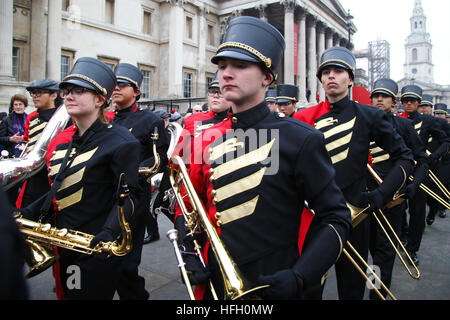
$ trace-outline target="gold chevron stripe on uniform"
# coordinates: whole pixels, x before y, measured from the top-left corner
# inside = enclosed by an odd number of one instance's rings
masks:
[[[267,168],[263,167],[258,171],[252,174],[218,189],[214,191],[216,191],[214,198],[216,202],[219,202],[235,195],[257,187],[261,182]]]
[[[372,155],[380,152],[384,152],[384,150],[378,146],[375,147],[371,149],[370,148],[370,152]]]
[[[35,118],[34,119],[30,121],[29,126],[29,128],[31,128],[39,124],[40,123],[40,119],[37,117]]]
[[[258,194],[256,197],[249,201],[237,206],[233,207],[222,212],[218,212],[217,216],[221,216],[219,220],[222,224],[226,224],[253,214],[257,203],[259,198]]]
[[[66,149],[64,150],[60,150],[56,151],[50,160],[51,161],[59,160],[64,158],[67,151]],[[75,148],[72,148],[71,155],[75,154],[76,150]]]
[[[328,118],[321,120],[316,123],[315,122],[315,127],[318,131],[319,130],[323,128],[328,126],[333,125],[333,124],[338,122],[338,119],[333,119],[335,118],[332,117]]]
[[[336,154],[336,155],[331,157],[332,164],[335,164],[341,161],[346,159],[348,155],[349,148],[347,148],[347,149],[340,153]]]
[[[58,210],[62,210],[68,207],[77,203],[81,200],[83,192],[83,188],[81,188],[81,189],[74,193],[66,197],[59,200],[56,200],[56,205],[57,203]]]
[[[29,136],[31,136],[37,132],[38,132],[44,129],[47,124],[47,122],[44,122],[39,125],[32,128],[29,128]]]
[[[414,127],[418,134],[420,134],[420,130],[423,123],[422,121],[414,125]]]
[[[346,145],[350,143],[352,136],[353,132],[351,132],[345,136],[341,138],[326,144],[326,148],[328,152],[330,152],[344,145]]]
[[[388,160],[389,158],[390,160],[390,157],[388,153],[378,156],[372,158],[372,163],[377,163]]]
[[[83,167],[83,168],[72,174],[66,177],[63,181],[60,188],[57,190],[59,191],[63,190],[81,181],[83,177],[85,170],[86,167]]]
[[[39,134],[37,134],[29,139],[28,144],[35,144],[36,141],[40,138],[41,134],[40,132]]]
[[[83,163],[89,160],[94,154],[97,151],[98,147],[95,148],[82,154],[78,155],[72,163],[70,167],[74,167],[79,164]]]
[[[210,149],[210,161],[214,161],[222,156],[227,153],[236,151],[238,145],[239,146],[243,148],[244,148],[244,143],[242,142],[237,143],[237,138],[235,137],[229,139],[222,143]]]
[[[197,137],[205,130],[213,126],[215,124],[213,123],[209,123],[211,124],[206,124],[197,126],[195,134],[195,137]]]
[[[340,133],[350,129],[353,128],[356,120],[356,117],[353,118],[353,119],[347,122],[337,126],[325,132],[324,133],[324,138],[326,139]]]
[[[272,139],[272,141],[255,150],[241,156],[218,166],[218,167],[214,168],[212,174],[210,178],[217,179],[230,173],[253,164],[260,162],[267,158],[275,140],[276,139]]]

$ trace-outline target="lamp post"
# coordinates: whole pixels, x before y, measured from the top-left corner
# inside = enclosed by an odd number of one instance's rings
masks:
[[[348,33],[348,38],[347,49],[351,50],[353,49],[353,45],[351,43],[351,26],[352,22],[351,21],[354,17],[350,14],[350,10],[349,8],[348,13],[346,16],[346,20]]]

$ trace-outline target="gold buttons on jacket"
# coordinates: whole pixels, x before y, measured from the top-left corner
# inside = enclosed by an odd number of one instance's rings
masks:
[[[237,117],[233,117],[231,118],[232,122],[233,123],[237,123],[238,121]]]

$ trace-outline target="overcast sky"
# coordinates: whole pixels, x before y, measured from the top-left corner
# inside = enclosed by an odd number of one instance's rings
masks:
[[[353,42],[355,45],[355,50],[368,48],[368,42],[379,40],[385,40],[389,42],[390,46],[390,62],[391,78],[396,81],[404,77],[404,73],[405,51],[404,47],[406,38],[411,32],[410,25],[410,21],[413,11],[415,0],[339,0],[342,5],[346,10],[350,9],[351,16],[354,16],[353,22],[358,30],[353,37]],[[450,0],[422,0],[422,5],[427,21],[427,32],[430,34],[433,46],[434,79],[435,83],[442,85],[450,85]],[[367,59],[358,59],[358,66],[367,70]]]

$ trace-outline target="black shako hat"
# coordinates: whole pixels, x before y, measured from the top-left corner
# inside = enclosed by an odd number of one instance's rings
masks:
[[[391,79],[387,78],[383,78],[375,81],[373,90],[371,93],[371,99],[374,94],[381,93],[390,96],[395,100],[397,96],[398,92],[398,86],[396,82]]]
[[[135,66],[131,64],[127,63],[120,63],[115,67],[114,72],[118,83],[127,83],[132,85],[137,89],[139,89],[141,85],[143,79],[143,75],[141,71]]]
[[[209,84],[208,89],[213,88],[220,88],[219,82],[218,79],[218,73],[216,70],[215,76],[212,82]]]
[[[225,32],[223,43],[219,45],[215,56],[210,61],[216,65],[221,58],[230,58],[258,63],[271,72],[275,80],[275,71],[283,55],[285,48],[285,40],[281,33],[272,25],[258,18],[247,16],[242,16],[232,19]]]
[[[447,105],[443,103],[436,103],[434,107],[434,113],[443,114],[448,114],[447,111]]]
[[[422,99],[420,105],[425,106],[429,106],[433,107],[433,96],[428,94],[423,94]]]
[[[61,88],[68,84],[72,84],[78,86],[93,90],[103,95],[108,101],[116,85],[116,77],[111,68],[104,63],[97,59],[89,57],[82,57],[77,60],[69,74],[62,81],[59,86]]]
[[[281,84],[277,86],[277,97],[276,99],[277,103],[293,102],[297,102],[298,100],[298,92],[299,90],[297,86],[288,84]]]
[[[416,85],[406,85],[408,86],[404,86],[401,91],[401,99],[408,98],[412,98],[416,99],[420,102],[422,99],[422,89]]]
[[[277,92],[277,90],[275,89],[268,89],[266,92],[265,97],[265,101],[272,102],[276,102]]]
[[[46,79],[42,79],[34,81],[28,86],[26,88],[27,91],[31,91],[35,89],[42,89],[57,92],[59,91],[59,87],[58,83],[54,80],[47,78]]]
[[[343,68],[349,71],[351,78],[354,79],[354,75],[356,66],[356,59],[352,52],[344,47],[336,46],[328,49],[323,52],[321,56],[320,63],[316,76],[321,82],[321,75],[324,68],[328,66],[335,66]]]

